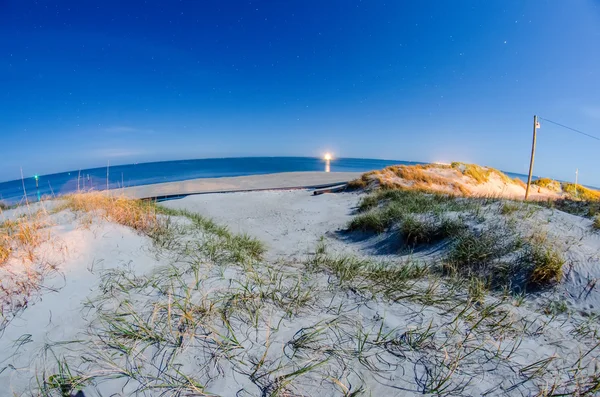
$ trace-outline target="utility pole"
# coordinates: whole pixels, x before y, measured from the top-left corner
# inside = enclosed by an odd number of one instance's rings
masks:
[[[528,179],[525,196],[525,200],[529,199],[528,198],[531,183],[533,166],[534,166],[534,161],[536,142],[536,136],[537,130],[539,127],[537,115],[534,115],[533,128],[533,137],[532,148],[528,178]]]

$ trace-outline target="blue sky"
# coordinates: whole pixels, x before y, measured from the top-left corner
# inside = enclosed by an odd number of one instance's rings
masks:
[[[527,173],[534,113],[600,137],[600,0],[544,1],[376,1],[341,0],[231,1],[60,1],[0,0],[0,180],[17,179],[21,166],[25,174],[56,172],[95,166],[159,160],[231,156],[318,155],[329,149],[338,156],[427,161],[469,161],[516,172]],[[539,131],[535,174],[570,180],[579,167],[581,183],[600,185],[598,162],[600,142],[543,122]]]

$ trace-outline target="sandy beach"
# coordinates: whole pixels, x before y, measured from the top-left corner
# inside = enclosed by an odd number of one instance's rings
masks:
[[[70,395],[81,389],[86,396],[175,395],[226,396],[279,396],[532,395],[551,390],[593,394],[597,362],[597,323],[600,298],[594,283],[598,276],[600,238],[590,219],[531,204],[481,199],[474,204],[448,201],[436,210],[481,229],[489,227],[523,235],[526,242],[532,230],[538,231],[565,256],[565,275],[550,288],[529,291],[492,289],[436,273],[435,267],[452,249],[448,240],[410,247],[401,242],[402,231],[393,227],[380,233],[350,230],[362,213],[367,192],[343,192],[314,195],[312,189],[280,190],[298,176],[279,175],[241,178],[201,182],[208,189],[227,185],[226,189],[275,188],[279,190],[201,194],[164,202],[145,219],[149,207],[132,206],[125,212],[142,210],[142,219],[120,218],[120,201],[104,214],[105,196],[97,195],[103,204],[92,206],[86,198],[51,201],[2,212],[4,223],[31,217],[43,223],[34,250],[15,251],[2,266],[3,320],[0,341],[0,395]],[[328,175],[326,179],[303,174],[299,186],[338,183],[351,175]],[[170,194],[176,185],[147,187],[127,195]],[[187,185],[185,193],[198,192],[198,181]],[[428,200],[426,193],[410,200]]]
[[[122,189],[118,192],[132,198],[160,198],[172,196],[182,196],[196,194],[202,194],[214,192],[229,192],[272,189],[313,188],[342,184],[359,177],[362,173],[356,172],[288,172],[282,173],[238,177],[206,178],[133,187]]]

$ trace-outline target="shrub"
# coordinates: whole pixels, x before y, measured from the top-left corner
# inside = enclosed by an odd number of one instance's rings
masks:
[[[368,180],[366,176],[368,174],[364,174],[359,178],[348,182],[347,187],[348,189],[353,190],[365,189],[368,185]]]
[[[400,230],[403,239],[406,244],[416,245],[426,243],[430,243],[441,239],[442,238],[439,227],[430,219],[424,220],[418,219],[413,216],[407,216],[403,221],[401,225]]]
[[[538,287],[544,287],[561,281],[563,274],[563,266],[565,261],[559,251],[549,244],[547,238],[546,234],[534,233],[529,240],[525,247],[521,261],[521,265],[530,269],[528,282],[531,286]]]
[[[598,215],[595,215],[593,223],[593,228],[598,229],[600,229],[600,214],[596,214]]]
[[[486,278],[494,276],[492,266],[497,260],[512,251],[516,248],[516,240],[501,228],[496,229],[488,228],[478,231],[469,229],[465,229],[456,236],[447,257],[447,261],[444,268],[451,273],[456,273],[468,276],[474,275],[480,277]]]
[[[533,266],[532,272],[529,281],[533,286],[542,287],[561,281],[563,274],[563,266],[565,262],[560,253],[550,247],[538,246],[533,246],[530,251],[530,260]]]
[[[383,232],[410,214],[430,214],[438,216],[443,213],[449,211],[460,211],[471,207],[472,203],[465,200],[458,199],[451,195],[435,193],[425,193],[420,191],[408,190],[399,190],[380,190],[362,199],[359,205],[359,212],[362,212],[349,223],[348,228],[351,230],[359,230],[379,233]]]
[[[352,231],[359,231],[381,233],[385,231],[389,228],[390,224],[390,220],[384,216],[383,211],[373,211],[361,214],[352,219],[348,225],[348,229]]]
[[[555,191],[557,192],[561,190],[561,186],[559,182],[548,178],[541,178],[531,182],[535,185],[546,188],[550,190]]]
[[[562,186],[563,191],[576,198],[587,201],[600,201],[600,191],[595,190],[587,188],[583,186],[570,183],[563,183]]]
[[[491,173],[489,169],[486,169],[477,165],[471,164],[466,165],[463,174],[470,177],[479,183],[484,183],[489,181],[489,177]]]
[[[474,164],[467,164],[459,162],[453,162],[451,165],[452,168],[459,170],[463,174],[470,177],[479,183],[485,183],[489,181],[491,175],[495,174],[502,180],[506,183],[513,183],[514,181],[510,179],[507,175],[500,171],[496,169],[489,167],[484,167]]]
[[[465,228],[464,224],[458,221],[446,219],[439,221],[430,217],[426,219],[420,219],[409,215],[403,219],[400,229],[404,243],[412,245],[427,244],[434,243],[455,235]]]
[[[360,212],[364,212],[368,210],[372,209],[378,206],[379,202],[379,198],[378,195],[368,195],[370,196],[363,197],[359,203],[358,207],[358,211]]]

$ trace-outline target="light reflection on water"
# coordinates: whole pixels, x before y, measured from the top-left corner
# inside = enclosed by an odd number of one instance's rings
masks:
[[[325,163],[325,172],[330,172],[330,161],[328,158]]]

